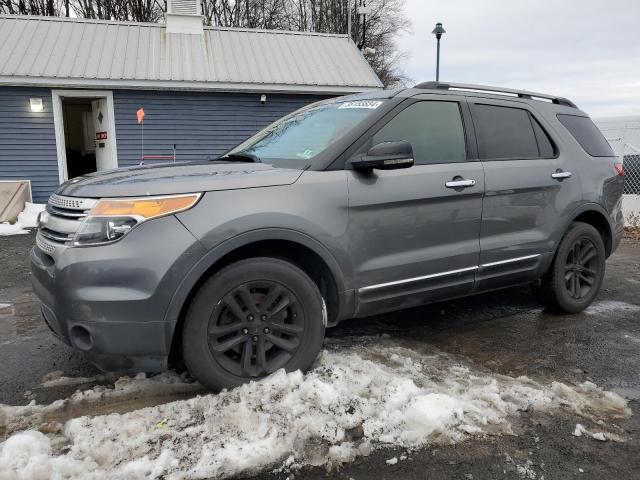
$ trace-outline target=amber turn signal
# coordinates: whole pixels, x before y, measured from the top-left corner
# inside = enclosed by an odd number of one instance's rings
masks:
[[[141,218],[146,220],[157,217],[171,214],[186,210],[195,205],[200,197],[200,194],[189,194],[185,195],[141,198],[113,199],[108,199],[100,200],[95,207],[91,210],[90,215],[96,217],[102,217],[107,216],[111,217],[124,216],[129,216]]]

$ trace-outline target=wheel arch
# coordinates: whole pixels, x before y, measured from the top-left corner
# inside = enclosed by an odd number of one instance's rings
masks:
[[[167,337],[170,342],[169,349],[171,357],[175,358],[180,346],[179,338],[186,311],[194,294],[211,274],[229,264],[241,259],[262,256],[279,258],[289,261],[303,270],[318,286],[327,304],[329,326],[352,314],[355,300],[346,291],[343,271],[333,255],[318,241],[303,233],[286,229],[261,229],[238,235],[209,250],[183,279],[173,296],[164,319],[168,328]]]
[[[582,206],[573,214],[572,219],[565,229],[573,222],[581,222],[589,224],[598,230],[604,242],[606,257],[608,258],[611,254],[613,250],[613,230],[609,221],[607,212],[603,207],[597,204],[590,203]]]

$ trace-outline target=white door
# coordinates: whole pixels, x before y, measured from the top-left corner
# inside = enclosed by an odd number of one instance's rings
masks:
[[[112,151],[113,137],[116,133],[109,130],[110,122],[108,105],[106,97],[91,101],[92,107],[92,111],[95,133],[95,143],[96,171],[102,171],[117,168]]]

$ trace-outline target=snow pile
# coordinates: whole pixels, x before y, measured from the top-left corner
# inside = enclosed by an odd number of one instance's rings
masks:
[[[301,465],[324,465],[328,467],[353,460],[379,446],[396,446],[409,449],[435,443],[455,443],[475,435],[511,433],[511,421],[523,410],[553,411],[565,408],[592,419],[607,415],[616,418],[631,415],[624,399],[590,384],[573,387],[562,384],[541,385],[525,377],[516,378],[473,370],[445,354],[425,351],[419,346],[409,349],[378,339],[373,343],[345,347],[348,341],[335,342],[320,356],[314,369],[307,374],[277,372],[266,379],[215,395],[205,395],[121,414],[74,418],[66,423],[60,434],[48,436],[36,431],[20,432],[0,445],[0,471],[24,474],[31,478],[46,478],[66,475],[73,478],[220,478],[253,473],[270,467],[293,469]]]
[[[12,224],[8,223],[0,223],[0,236],[5,235],[25,234],[28,233],[28,228],[37,228],[37,215],[45,209],[45,204],[37,204],[26,202],[24,210],[19,214],[16,222]]]

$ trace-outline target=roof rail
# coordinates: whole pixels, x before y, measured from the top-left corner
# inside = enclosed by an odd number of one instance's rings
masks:
[[[454,83],[448,82],[448,83],[429,81],[417,84],[414,88],[421,89],[429,89],[454,90],[484,92],[496,94],[506,94],[516,96],[520,98],[531,99],[540,99],[549,100],[555,104],[578,108],[573,102],[565,98],[556,96],[521,90],[470,84]]]

